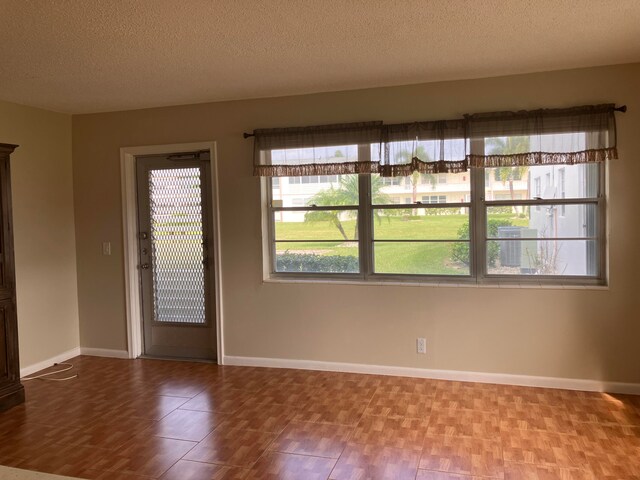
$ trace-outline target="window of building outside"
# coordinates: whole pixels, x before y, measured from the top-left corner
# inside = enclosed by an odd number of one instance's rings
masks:
[[[383,182],[385,186],[401,186],[403,178],[399,177],[389,177],[383,179]]]
[[[534,198],[537,199],[541,199],[542,197],[542,187],[541,178],[537,175],[534,179]],[[538,204],[536,207],[536,211],[540,211],[540,207]]]
[[[565,178],[566,172],[565,168],[558,168],[558,176],[559,194],[561,199],[566,199]],[[560,214],[565,217],[566,211],[566,205],[562,205]]]

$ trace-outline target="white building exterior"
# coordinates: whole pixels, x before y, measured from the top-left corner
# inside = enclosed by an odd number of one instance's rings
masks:
[[[560,165],[535,167],[530,173],[534,197],[549,199],[582,198],[595,197],[597,190],[597,165],[584,164],[580,165]],[[531,208],[529,226],[535,231],[538,238],[577,238],[595,236],[597,228],[595,206],[589,205],[548,205]],[[545,254],[555,256],[555,270],[558,275],[592,275],[595,262],[596,245],[584,240],[569,240],[567,241],[558,241],[538,242],[537,249],[546,248]]]
[[[470,201],[470,172],[454,174],[423,175],[419,178],[414,188],[412,177],[402,177],[382,178],[383,186],[380,191],[389,197],[391,203],[400,205],[414,203],[414,201],[425,203],[462,203]],[[332,176],[282,177],[272,179],[272,199],[275,205],[286,207],[303,207],[311,204],[314,196],[319,192],[331,188],[340,188],[338,175]],[[488,200],[511,199],[511,189],[508,182],[497,180],[494,175],[488,175],[486,182],[486,194]],[[513,182],[514,199],[520,199],[527,198],[528,184],[526,176]],[[276,220],[291,222],[298,221],[304,221],[304,211],[299,212],[280,212]]]

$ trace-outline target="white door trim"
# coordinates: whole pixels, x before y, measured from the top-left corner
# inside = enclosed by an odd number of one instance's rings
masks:
[[[224,357],[223,321],[221,267],[219,209],[217,170],[216,141],[205,142],[129,147],[120,148],[121,166],[122,210],[125,280],[126,311],[128,352],[129,358],[136,358],[142,354],[142,323],[140,281],[138,266],[137,230],[138,230],[136,182],[135,156],[185,152],[200,150],[209,150],[211,166],[212,224],[214,235],[214,283],[217,353],[218,364],[222,364]]]

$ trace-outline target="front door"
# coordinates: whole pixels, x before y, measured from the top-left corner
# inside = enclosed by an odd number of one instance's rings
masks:
[[[141,156],[136,158],[139,230],[138,235],[142,300],[144,355],[174,357],[212,360],[216,358],[216,333],[212,293],[213,246],[209,152],[194,152],[181,154]]]

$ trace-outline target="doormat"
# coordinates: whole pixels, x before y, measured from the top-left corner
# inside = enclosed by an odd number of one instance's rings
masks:
[[[14,468],[2,466],[0,466],[0,480],[78,480],[73,477],[69,477],[50,474]]]

